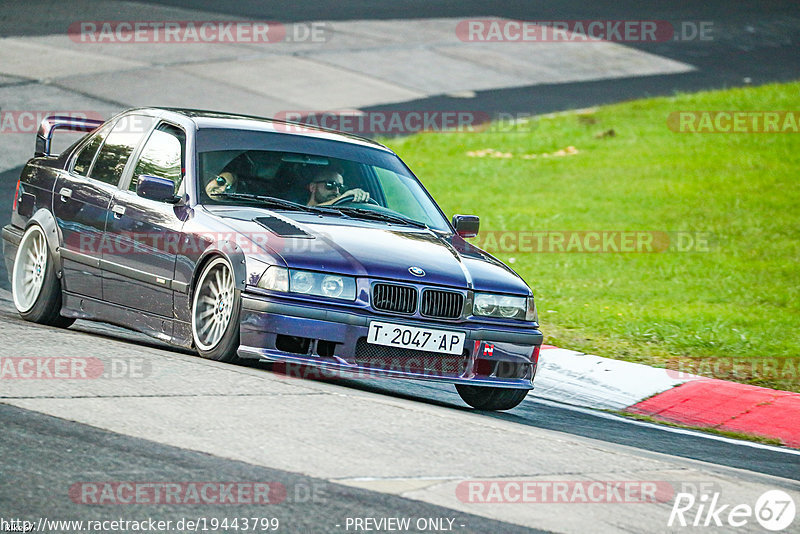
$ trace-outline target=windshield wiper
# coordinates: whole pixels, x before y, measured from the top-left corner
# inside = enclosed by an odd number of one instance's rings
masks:
[[[350,216],[383,221],[412,226],[419,228],[428,228],[427,224],[399,215],[392,215],[363,208],[341,207],[342,208],[336,208],[345,214]]]
[[[419,228],[428,228],[427,224],[398,215],[392,215],[363,208],[308,206],[276,197],[244,193],[222,192],[210,196],[255,202],[275,208],[339,216],[347,216],[366,219],[377,220],[413,226]]]
[[[243,193],[222,192],[210,195],[214,197],[221,197],[236,200],[242,200],[256,202],[275,208],[297,211],[303,211],[315,213],[321,213],[340,216],[343,216],[338,210],[304,205],[276,197]]]

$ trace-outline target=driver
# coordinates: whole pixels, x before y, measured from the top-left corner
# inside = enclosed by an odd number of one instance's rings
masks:
[[[211,197],[222,194],[226,192],[235,192],[238,181],[237,176],[231,172],[227,171],[223,171],[218,175],[214,176],[205,186],[205,192]]]
[[[369,193],[359,188],[350,189],[340,194],[344,187],[344,181],[342,176],[336,169],[329,167],[322,167],[314,176],[307,186],[309,195],[306,205],[311,206],[330,205],[346,197],[353,197],[348,202],[359,203],[364,203],[368,201],[370,197]]]

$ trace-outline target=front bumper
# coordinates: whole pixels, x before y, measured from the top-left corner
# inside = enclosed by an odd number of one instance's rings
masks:
[[[322,378],[401,378],[519,389],[532,389],[543,335],[536,329],[464,323],[454,324],[422,321],[399,317],[379,315],[362,311],[284,301],[276,298],[243,293],[242,301],[239,357],[286,363],[287,375],[294,370],[300,376],[308,376],[304,370],[310,365]],[[369,325],[372,320],[419,327],[463,332],[467,335],[461,356],[382,346],[366,343]]]

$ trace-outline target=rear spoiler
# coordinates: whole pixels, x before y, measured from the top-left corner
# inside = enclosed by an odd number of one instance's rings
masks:
[[[37,134],[34,157],[50,156],[51,143],[53,132],[58,129],[76,132],[88,132],[94,130],[106,121],[101,120],[66,116],[49,116],[41,121]]]

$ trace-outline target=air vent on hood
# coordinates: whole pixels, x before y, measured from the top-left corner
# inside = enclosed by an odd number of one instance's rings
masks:
[[[313,236],[309,234],[300,228],[282,219],[272,216],[256,217],[253,220],[277,235],[282,237],[299,238],[304,238],[313,239]]]

